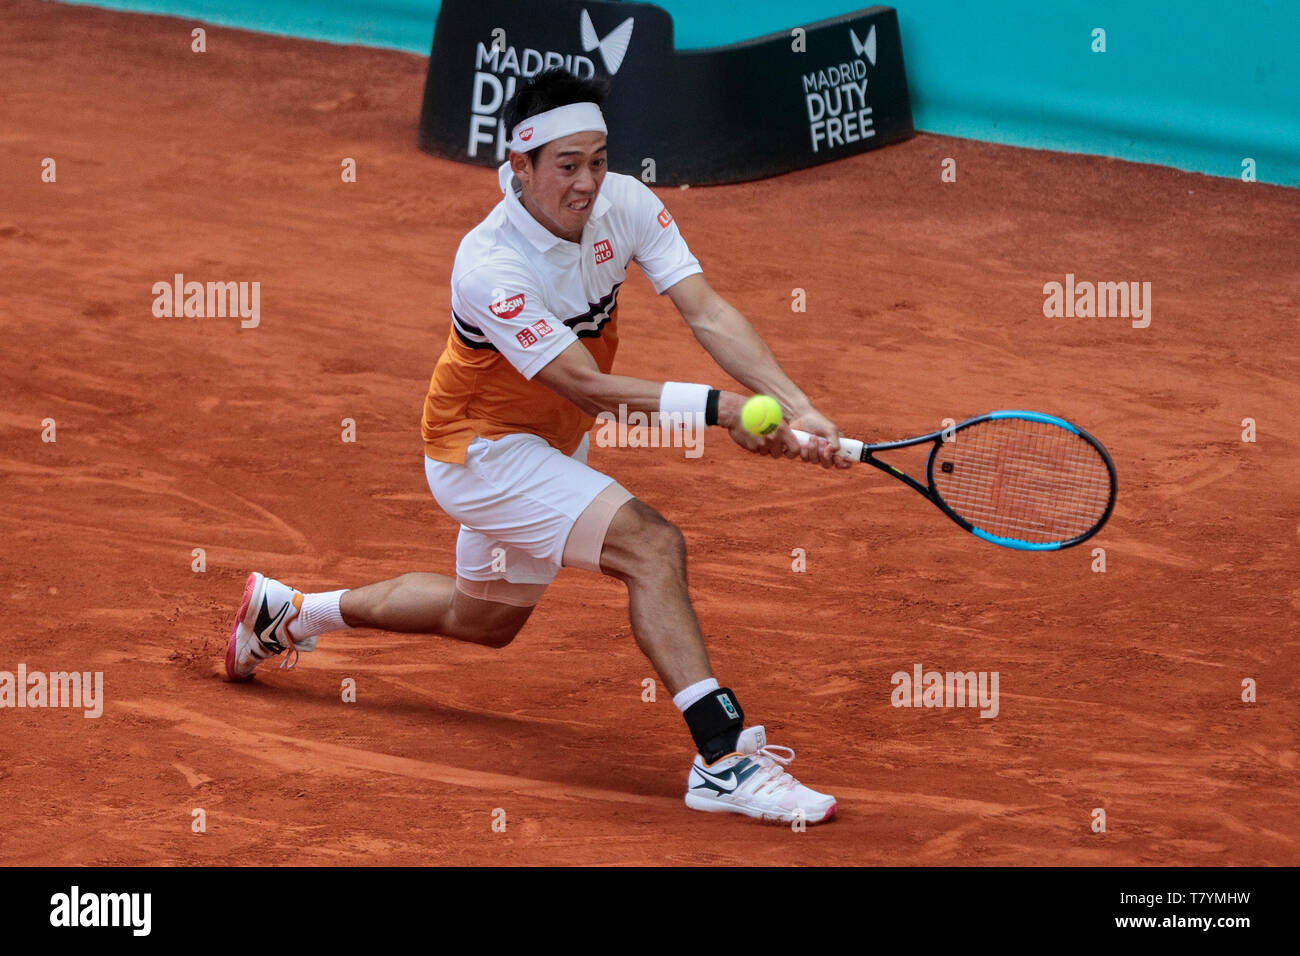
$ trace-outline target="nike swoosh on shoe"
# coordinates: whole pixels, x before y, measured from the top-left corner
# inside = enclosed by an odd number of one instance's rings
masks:
[[[269,605],[264,595],[262,605],[253,630],[260,643],[269,651],[279,654],[286,649],[275,638],[273,633],[285,616],[290,606],[289,602],[282,605],[278,613],[273,618],[269,612]]]

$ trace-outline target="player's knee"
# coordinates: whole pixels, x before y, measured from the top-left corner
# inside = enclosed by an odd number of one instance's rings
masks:
[[[483,646],[495,649],[500,649],[509,646],[522,628],[522,622],[500,625],[485,629],[478,634],[475,642]]]
[[[648,574],[677,573],[685,570],[686,544],[680,529],[649,506],[634,500],[626,517],[621,515],[617,532],[606,539],[607,547],[602,557],[602,567],[617,577],[626,578]]]
[[[684,568],[685,564],[687,551],[684,536],[679,528],[674,524],[665,520],[663,526],[655,532],[654,551],[661,561],[675,569]]]
[[[498,606],[498,612],[474,622],[472,634],[468,635],[473,642],[488,647],[498,649],[508,646],[522,629],[532,612],[534,606],[520,607],[508,607]]]

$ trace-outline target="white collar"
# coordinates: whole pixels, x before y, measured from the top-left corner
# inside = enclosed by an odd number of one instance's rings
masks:
[[[522,205],[515,190],[520,188],[508,161],[500,166],[498,172],[500,187],[505,197],[506,211],[509,221],[540,251],[545,252],[557,244],[570,242],[553,233],[534,218]],[[612,203],[605,197],[603,188],[595,200],[589,222],[599,219],[612,207]]]

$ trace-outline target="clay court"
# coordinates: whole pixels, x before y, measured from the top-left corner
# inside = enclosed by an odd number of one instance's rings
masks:
[[[1012,553],[972,538],[902,485],[865,466],[841,473],[746,455],[718,432],[694,461],[673,449],[593,448],[592,461],[682,527],[689,544],[691,587],[717,672],[774,742],[795,748],[800,779],[839,798],[839,819],[803,833],[684,809],[691,741],[665,687],[644,703],[641,681],[654,675],[631,638],[622,584],[565,569],[514,644],[498,651],[433,638],[358,631],[329,637],[290,674],[265,668],[249,686],[225,683],[221,663],[247,571],[257,568],[309,591],[351,586],[413,570],[452,572],[456,527],[430,497],[421,467],[420,404],[448,331],[448,281],[456,243],[501,198],[493,171],[430,158],[414,146],[426,61],[405,54],[208,28],[208,53],[191,54],[188,21],[12,0],[0,5],[0,328],[2,669],[103,671],[105,712],[6,709],[0,716],[0,862],[8,864],[1300,864],[1297,815],[1297,429],[1300,192],[1121,161],[1032,151],[928,135],[846,160],[746,186],[659,190],[714,286],[751,318],[794,378],[848,435],[887,441],[996,408],[1033,408],[1075,420],[1107,443],[1120,475],[1116,513],[1094,542],[1055,554]],[[635,269],[620,299],[620,373],[732,386]],[[924,668],[1000,672],[1001,712],[892,708],[890,674]],[[1119,318],[1044,318],[1043,284],[1066,277],[1152,283],[1150,327]],[[152,283],[186,279],[261,282],[261,325],[242,330],[238,318],[155,318]],[[340,182],[342,158],[357,159],[357,183]],[[57,159],[57,183],[40,181],[42,158]],[[791,312],[792,289],[807,290],[807,313]],[[357,703],[340,702],[343,679],[356,679]],[[1258,702],[1241,701],[1243,679],[1258,681]],[[958,182],[940,182],[946,157],[957,160]],[[207,832],[190,832],[194,808],[206,810]]]

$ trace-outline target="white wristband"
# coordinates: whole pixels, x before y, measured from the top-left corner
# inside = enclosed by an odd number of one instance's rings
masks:
[[[685,427],[704,428],[708,396],[712,386],[704,384],[673,382],[666,382],[661,390],[659,413],[661,425],[681,423]]]

